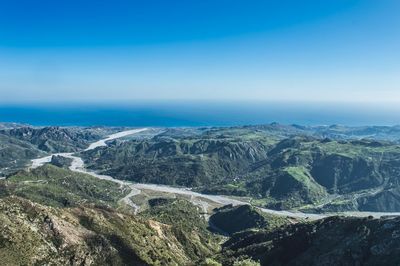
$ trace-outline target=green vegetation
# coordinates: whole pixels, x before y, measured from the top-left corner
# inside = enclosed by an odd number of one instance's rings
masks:
[[[215,213],[210,217],[210,224],[217,230],[230,234],[236,233],[245,230],[254,228],[255,229],[261,229],[272,230],[284,225],[294,222],[293,219],[285,218],[287,217],[273,215],[260,212],[257,208],[247,205],[236,206],[234,207],[231,205],[227,205],[220,208],[214,209]]]
[[[238,260],[233,263],[233,266],[257,266],[261,265],[259,263],[254,261],[250,259],[245,259],[243,260]]]
[[[102,208],[92,207],[60,208],[54,208],[33,203],[28,200],[16,197],[7,197],[0,200],[0,251],[3,265],[196,265],[195,261],[186,253],[186,248],[177,239],[181,236],[172,231],[170,226],[151,220],[146,221],[130,215]]]
[[[150,208],[139,214],[144,218],[157,221],[161,223],[169,225],[176,238],[181,245],[186,254],[195,261],[199,261],[215,253],[219,248],[219,239],[211,234],[207,229],[207,223],[203,216],[200,213],[198,208],[186,200],[180,199],[155,198],[150,200],[149,201]]]
[[[202,262],[201,262],[200,266],[222,266],[222,264],[218,262],[213,259],[209,258],[206,259]]]
[[[308,191],[308,196],[310,197],[313,202],[317,202],[318,200],[327,196],[327,194],[326,189],[315,181],[307,169],[303,166],[291,166],[283,169],[289,176],[293,178],[307,191]]]
[[[252,198],[252,202],[271,208],[280,209],[306,209],[319,211],[348,210],[377,211],[400,211],[400,183],[397,177],[400,173],[400,146],[393,142],[400,139],[400,127],[360,127],[354,128],[338,126],[323,127],[307,127],[295,125],[281,125],[274,123],[269,125],[250,126],[223,128],[206,128],[158,129],[110,143],[109,147],[103,147],[82,153],[88,167],[115,177],[139,182],[186,186],[204,193],[233,195]],[[73,128],[53,127],[38,128],[19,126],[4,126],[0,132],[0,175],[8,175],[26,166],[32,158],[43,156],[45,152],[72,152],[81,150],[97,139],[116,130],[112,128]],[[54,157],[52,164],[63,167],[68,164],[64,159]]]
[[[51,159],[50,164],[51,164],[58,167],[63,168],[68,168],[70,167],[73,160],[73,159],[61,156],[53,155]]]
[[[110,181],[100,180],[89,175],[73,172],[69,170],[63,169],[50,165],[46,165],[30,171],[21,171],[1,182],[4,184],[5,190],[9,194],[20,196],[45,205],[57,207],[65,207],[78,206],[82,204],[89,204],[89,203],[116,207],[119,200],[129,192],[129,188],[120,187],[120,185]]]
[[[89,143],[97,140],[104,136],[104,129],[86,128],[77,128],[47,127],[42,128],[24,127],[19,127],[17,128],[8,129],[0,131],[1,134],[23,141],[33,144],[39,149],[46,152],[74,152],[87,147]]]
[[[187,186],[204,193],[251,197],[253,202],[269,208],[280,209],[298,209],[307,206],[311,210],[322,210],[326,211],[340,209],[370,211],[400,211],[400,183],[398,179],[400,172],[400,146],[392,142],[377,140],[353,139],[357,131],[361,135],[367,132],[389,132],[387,128],[371,128],[345,129],[341,127],[317,127],[285,126],[277,124],[272,125],[222,128],[171,129],[151,138],[130,140],[125,142],[116,142],[109,146],[82,153],[85,161],[89,167],[118,178],[139,182]],[[335,204],[331,204],[330,199],[336,199]],[[342,207],[337,202],[346,202]]]
[[[138,215],[134,215],[120,202],[131,190],[118,184],[67,170],[70,160],[54,155],[51,163],[36,169],[11,173],[24,166],[33,158],[53,151],[79,151],[112,129],[50,128],[34,128],[6,125],[0,131],[0,166],[8,178],[0,181],[0,256],[4,265],[207,265],[211,266],[300,265],[400,265],[400,218],[384,218],[380,219],[332,217],[316,221],[298,220],[264,213],[252,206],[226,206],[215,209],[207,223],[202,210],[185,199],[174,195],[145,191],[135,199],[142,208]],[[272,125],[225,128],[197,128],[157,130],[110,143],[109,147],[103,147],[83,153],[91,167],[124,179],[145,182],[192,186],[198,191],[245,196],[253,203],[274,208],[298,208],[304,210],[369,210],[400,211],[400,147],[395,143],[380,140],[385,137],[393,137],[400,132],[400,127],[386,128],[307,127]],[[353,139],[356,134],[372,136],[375,140]],[[226,232],[224,236],[216,235],[212,232]]]
[[[28,165],[31,159],[42,156],[46,154],[33,145],[29,143],[19,140],[9,136],[0,134],[0,176],[6,175],[11,173]]]
[[[198,207],[195,206],[188,201],[183,199],[154,198],[149,200],[149,204],[150,208],[145,211],[139,214],[144,217],[149,219],[153,219],[163,223],[175,226],[186,231],[197,230],[203,233],[207,233],[207,224],[204,218],[200,215]]]
[[[0,182],[0,255],[4,265],[205,265],[249,266],[262,265],[319,265],[323,262],[333,266],[339,263],[371,265],[398,265],[400,245],[400,219],[382,219],[333,217],[311,222],[306,222],[259,212],[256,208],[248,205],[235,207],[229,206],[218,208],[210,218],[211,225],[231,234],[228,239],[217,236],[208,231],[208,225],[198,208],[182,198],[153,198],[148,201],[148,207],[136,216],[124,211],[124,208],[117,208],[119,200],[127,194],[127,190],[112,182],[97,179],[91,176],[77,173],[50,165],[46,165],[30,171],[22,171]],[[304,182],[309,176],[304,168],[285,168],[287,174],[296,176],[292,178]]]
[[[207,136],[207,139],[173,139],[159,136],[149,140],[131,141],[121,143],[117,143],[107,148],[84,152],[83,156],[88,167],[103,170],[103,172],[121,179],[128,179],[139,182],[146,182],[168,184],[187,186],[196,186],[225,179],[226,178],[233,179],[238,176],[254,162],[267,158],[265,152],[268,144],[266,140],[253,140],[247,141],[231,139],[220,139]]]
[[[400,243],[399,238],[400,218],[373,219],[363,218],[330,217],[319,221],[289,225],[272,231],[264,230],[250,230],[241,232],[234,235],[228,241],[224,243],[222,252],[217,256],[219,261],[224,265],[235,265],[235,260],[251,259],[255,261],[260,261],[261,265],[398,265],[400,261],[399,253]]]
[[[219,250],[219,239],[207,231],[207,224],[197,208],[185,200],[151,200],[149,204],[150,208],[139,216],[135,216],[123,211],[125,208],[117,208],[119,200],[130,191],[113,182],[101,180],[85,174],[81,174],[50,165],[46,165],[30,171],[22,171],[0,182],[0,222],[3,226],[0,230],[0,255],[5,265],[60,265],[69,264],[78,265],[82,264],[97,265],[193,265],[214,254]]]
[[[43,127],[39,128],[9,123],[10,124],[0,124],[0,177],[4,175],[8,175],[27,167],[32,159],[44,156],[49,153],[64,152],[75,152],[85,148],[91,143],[118,129],[112,128],[92,128],[70,127],[66,128],[62,127]]]

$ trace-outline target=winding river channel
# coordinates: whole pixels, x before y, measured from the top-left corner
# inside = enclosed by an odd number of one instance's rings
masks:
[[[190,201],[194,204],[201,207],[206,213],[210,202],[213,202],[222,205],[232,204],[233,206],[249,204],[248,203],[240,200],[231,198],[227,196],[202,194],[197,192],[192,191],[188,188],[180,188],[163,185],[151,184],[133,183],[128,181],[120,180],[107,175],[101,175],[89,170],[85,168],[84,161],[73,153],[58,153],[32,160],[31,169],[39,167],[51,161],[53,155],[57,155],[72,159],[72,162],[69,169],[75,172],[88,174],[97,178],[114,182],[119,184],[122,186],[127,186],[131,189],[130,193],[120,200],[122,202],[134,208],[136,214],[140,208],[130,199],[133,197],[140,194],[142,190],[148,190],[160,192],[177,194],[189,197]],[[329,216],[341,214],[341,215],[365,217],[368,216],[373,216],[377,218],[383,216],[400,216],[400,213],[368,212],[349,212],[337,213],[315,214],[290,211],[280,211],[263,208],[257,208],[262,212],[296,218],[319,219]],[[85,151],[92,150],[103,146],[107,146],[107,142],[116,139],[139,133],[148,130],[147,128],[143,128],[139,129],[135,129],[119,132],[91,144],[89,146]]]

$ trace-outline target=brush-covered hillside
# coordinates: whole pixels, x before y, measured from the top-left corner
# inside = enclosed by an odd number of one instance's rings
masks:
[[[226,205],[219,208],[214,209],[213,215],[209,218],[210,227],[218,232],[229,235],[250,229],[256,229],[275,230],[275,229],[285,225],[301,222],[303,220],[282,216],[280,216],[264,213],[259,210],[255,207],[250,205],[240,205],[238,206]]]
[[[55,153],[58,152],[74,152],[86,148],[91,143],[103,137],[114,130],[111,128],[90,128],[68,127],[59,127],[55,126],[49,127],[28,127],[19,127],[8,129],[0,130],[0,134],[4,135],[23,141],[30,143],[42,151]]]
[[[326,138],[326,131],[339,130],[338,128],[312,128],[296,126],[274,125],[225,128],[207,128],[167,130],[151,138],[126,141],[114,141],[108,146],[82,153],[88,167],[118,178],[140,182],[185,186],[192,187],[204,193],[252,197],[252,203],[276,209],[301,208],[314,211],[345,211],[349,210],[376,211],[400,211],[400,147],[396,142],[373,139],[355,138],[345,138],[348,132],[357,132],[347,129],[340,138]],[[367,131],[376,132],[375,128],[362,128],[360,137]],[[391,129],[396,132],[396,128]]]
[[[28,165],[31,159],[45,155],[46,153],[38,148],[34,145],[28,142],[23,141],[6,135],[0,134],[0,176],[9,174],[17,170],[17,169],[21,169]]]
[[[0,254],[3,265],[204,265],[244,265],[248,266],[271,265],[398,265],[400,256],[400,220],[396,218],[385,218],[379,219],[367,218],[333,217],[315,221],[302,220],[262,213],[257,208],[250,206],[226,206],[215,209],[208,223],[199,207],[182,198],[153,198],[148,201],[148,206],[137,214],[122,200],[128,195],[130,189],[118,183],[98,179],[89,175],[77,173],[51,165],[46,165],[29,171],[21,171],[0,182]]]
[[[257,261],[262,265],[308,265],[312,266],[329,265],[400,265],[400,218],[384,218],[380,219],[340,217],[331,217],[316,221],[287,225],[275,230],[252,229],[235,234],[223,244],[222,252],[217,256],[219,261],[224,265],[235,265],[235,261],[239,258]]]
[[[98,179],[89,175],[77,173],[50,165],[46,165],[30,171],[22,171],[0,182],[0,254],[3,265],[194,265],[215,254],[219,249],[219,238],[206,231],[207,224],[197,207],[184,200],[157,203],[151,202],[150,208],[140,215],[135,215],[121,201],[127,194],[130,189],[113,182]]]
[[[87,148],[89,144],[102,138],[112,133],[121,129],[117,128],[95,127],[84,128],[82,127],[34,127],[11,123],[2,123],[0,126],[0,177],[28,167],[32,159],[45,156],[52,153],[67,152],[75,152]]]

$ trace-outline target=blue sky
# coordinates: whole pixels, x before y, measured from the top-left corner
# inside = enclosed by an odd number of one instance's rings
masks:
[[[259,1],[213,0],[151,1],[91,0],[27,1],[0,1],[0,103],[20,102],[166,100],[173,99],[245,101],[309,101],[396,103],[400,102],[400,0],[303,0]]]

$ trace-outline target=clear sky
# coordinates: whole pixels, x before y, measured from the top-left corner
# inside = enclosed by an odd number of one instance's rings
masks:
[[[97,101],[186,99],[203,100],[328,101],[396,103],[400,101],[400,0],[251,0],[158,0],[112,0],[107,1],[99,0],[13,0],[0,2],[0,103],[36,101]]]

